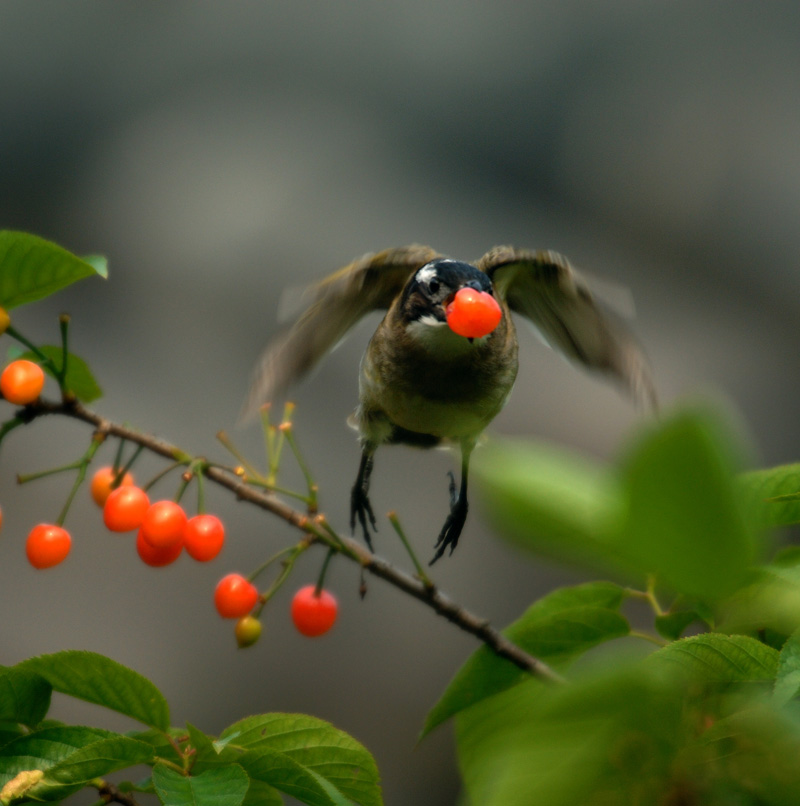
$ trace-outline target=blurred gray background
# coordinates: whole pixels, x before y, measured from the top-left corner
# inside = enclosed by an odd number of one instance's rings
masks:
[[[60,311],[73,314],[73,350],[91,363],[106,393],[96,407],[105,415],[163,435],[190,451],[225,458],[213,435],[224,428],[258,460],[258,428],[234,429],[251,368],[275,327],[282,290],[309,282],[366,252],[415,241],[472,260],[496,243],[558,249],[589,273],[631,289],[638,308],[634,328],[650,356],[664,404],[709,389],[728,398],[742,415],[761,463],[800,459],[797,356],[800,308],[800,7],[794,2],[560,2],[471,4],[410,0],[399,3],[1,3],[0,13],[0,226],[36,232],[79,253],[102,252],[110,259],[110,281],[90,280],[15,315],[15,324],[36,341],[55,342]],[[230,624],[216,617],[210,594],[223,572],[249,570],[295,537],[286,526],[211,489],[209,505],[227,521],[230,541],[220,559],[206,567],[185,558],[160,572],[140,565],[129,537],[108,534],[86,493],[68,515],[75,547],[67,563],[43,574],[27,567],[22,544],[31,525],[56,518],[71,481],[64,476],[17,488],[14,476],[76,459],[88,444],[89,429],[60,419],[15,431],[2,447],[0,497],[5,520],[0,541],[0,663],[70,647],[101,651],[151,677],[171,702],[173,723],[189,721],[212,733],[248,714],[277,710],[311,712],[350,732],[376,754],[389,804],[454,804],[460,791],[450,725],[414,746],[425,714],[475,643],[419,604],[375,580],[360,603],[356,568],[342,560],[333,564],[328,581],[342,602],[338,627],[317,642],[296,635],[287,618],[291,590],[316,578],[323,552],[310,551],[265,615],[265,633],[256,648],[237,652]],[[494,433],[542,437],[599,458],[615,455],[640,416],[614,390],[582,375],[523,333],[519,381]],[[344,421],[356,402],[357,364],[375,321],[360,328],[297,393],[297,436],[320,483],[323,509],[344,530],[359,448]],[[519,554],[489,533],[475,507],[456,554],[435,566],[435,578],[454,598],[501,626],[556,584],[582,579],[577,573]],[[372,487],[376,512],[396,509],[424,559],[446,512],[447,454],[388,447],[378,454]],[[55,716],[120,728],[127,722],[58,699]],[[377,549],[400,564],[408,563],[383,519]],[[137,473],[142,481],[162,465],[146,459]],[[155,492],[171,498],[174,484],[163,481]]]

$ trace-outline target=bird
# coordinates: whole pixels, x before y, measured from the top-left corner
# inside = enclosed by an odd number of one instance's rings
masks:
[[[300,315],[272,338],[254,372],[243,410],[245,417],[307,375],[367,313],[386,310],[360,361],[358,404],[349,421],[358,431],[361,453],[357,475],[350,494],[350,527],[353,534],[358,524],[368,547],[373,552],[372,534],[378,527],[369,494],[375,452],[383,444],[404,444],[423,448],[450,445],[460,449],[460,485],[449,472],[449,512],[436,540],[431,565],[456,548],[467,518],[470,456],[484,431],[506,404],[518,371],[518,339],[512,311],[528,320],[550,346],[581,366],[604,374],[622,386],[636,402],[656,407],[656,394],[648,363],[640,346],[620,320],[598,305],[585,278],[559,252],[495,246],[473,264],[448,257],[428,246],[414,244],[366,254],[309,288],[309,301]],[[494,312],[490,332],[458,334],[452,326],[454,304],[466,291]]]

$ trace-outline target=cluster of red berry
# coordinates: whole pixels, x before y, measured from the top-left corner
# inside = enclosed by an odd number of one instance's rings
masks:
[[[201,513],[189,518],[178,502],[162,500],[151,503],[145,490],[135,485],[132,475],[128,472],[118,479],[119,471],[111,467],[102,467],[94,474],[90,487],[91,498],[103,509],[103,521],[110,531],[123,533],[137,530],[136,549],[142,561],[153,568],[172,564],[184,550],[196,561],[207,562],[219,555],[225,541],[225,527],[216,515]],[[214,598],[216,608],[222,618],[238,618],[235,633],[240,647],[252,645],[260,637],[261,623],[251,612],[259,601],[260,595],[256,586],[242,575],[231,573],[221,579],[216,588]],[[292,620],[300,634],[312,637],[322,635],[330,629],[336,620],[338,605],[332,594],[312,584],[297,591],[291,605]],[[59,524],[41,523],[32,528],[26,540],[26,556],[33,567],[43,569],[58,565],[69,555],[72,540],[69,532]],[[13,405],[29,405],[40,396],[45,381],[43,369],[34,362],[21,359],[10,363],[0,375],[0,394]]]
[[[94,475],[91,491],[95,501],[103,506],[103,519],[108,530],[116,532],[126,532],[137,530],[136,549],[142,561],[153,567],[165,566],[175,561],[184,549],[195,561],[206,562],[214,559],[222,549],[225,539],[225,531],[222,523],[216,516],[209,514],[199,514],[190,518],[178,503],[168,500],[162,500],[151,503],[146,492],[134,484],[130,474],[126,474],[115,489],[110,489],[116,474],[112,468],[103,468]]]

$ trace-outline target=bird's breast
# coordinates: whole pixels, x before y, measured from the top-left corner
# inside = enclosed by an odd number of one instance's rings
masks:
[[[513,386],[517,370],[517,348],[515,335],[506,325],[479,343],[475,343],[460,351],[430,351],[411,339],[388,338],[387,328],[381,326],[373,337],[362,360],[360,376],[360,407],[363,416],[381,412],[395,425],[407,430],[442,438],[457,439],[479,435],[503,407]],[[455,336],[466,345],[466,339]]]

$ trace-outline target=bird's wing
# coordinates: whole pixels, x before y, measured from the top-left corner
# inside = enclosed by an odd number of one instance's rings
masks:
[[[242,414],[245,419],[255,413],[260,405],[281,393],[309,372],[347,333],[365,314],[378,309],[387,309],[409,279],[419,268],[440,255],[429,247],[416,244],[368,254],[332,274],[310,289],[311,302],[295,322],[276,334],[266,349],[255,371]]]
[[[605,372],[623,384],[637,401],[656,407],[656,396],[647,361],[635,340],[623,325],[597,305],[585,281],[572,267],[566,258],[556,252],[543,250],[521,250],[508,246],[498,246],[489,251],[476,265],[491,278],[498,294],[506,300],[510,308],[527,318],[533,323],[548,344],[588,368]]]

